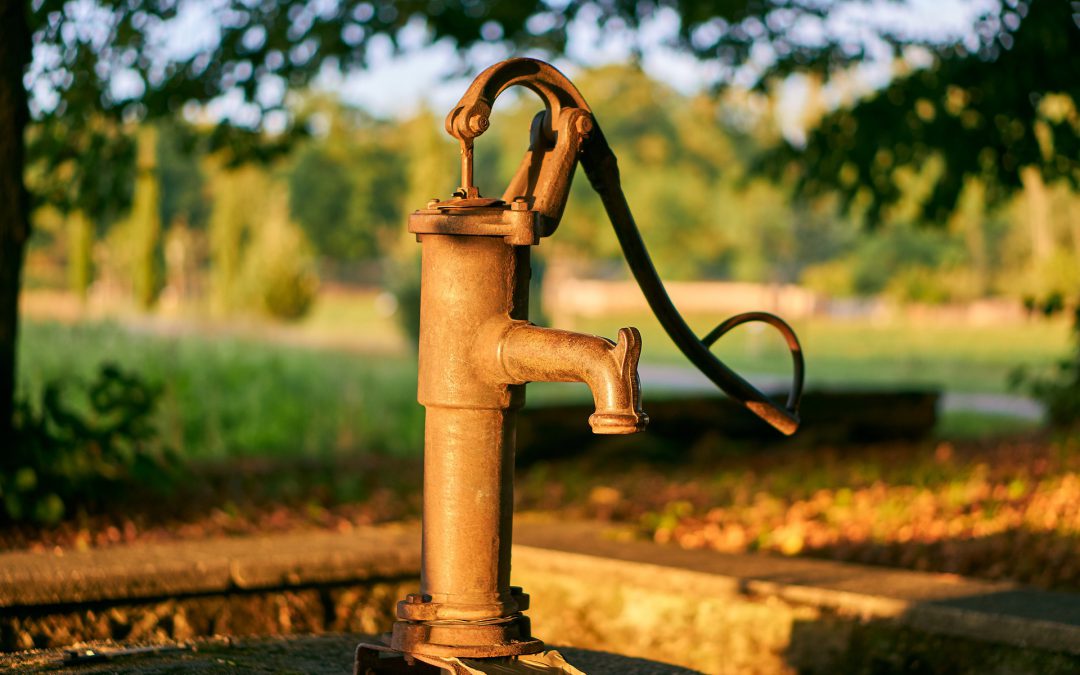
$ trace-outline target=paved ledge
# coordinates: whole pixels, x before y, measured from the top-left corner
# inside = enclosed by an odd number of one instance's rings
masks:
[[[420,567],[419,536],[416,527],[392,526],[360,529],[345,534],[320,531],[134,545],[58,553],[13,552],[0,554],[0,608],[27,607],[221,593],[243,590],[258,590],[416,576]]]
[[[1080,595],[1027,590],[1008,584],[988,583],[949,575],[929,574],[816,560],[692,551],[629,540],[600,524],[547,522],[525,518],[515,524],[514,579],[534,595],[534,625],[542,636],[569,643],[573,640],[545,631],[545,620],[553,626],[559,607],[543,605],[547,587],[564,588],[563,605],[610,591],[624,594],[612,600],[622,613],[634,601],[634,593],[654,593],[670,599],[671,607],[722,606],[726,603],[782,603],[788,608],[812,608],[817,622],[833,617],[859,622],[883,621],[931,634],[1080,656]],[[18,552],[0,554],[0,615],[49,614],[49,608],[68,610],[82,603],[134,603],[156,599],[250,591],[254,592],[415,578],[419,569],[419,536],[415,524],[357,530],[350,533],[310,532],[223,539],[125,546],[59,554]],[[655,608],[641,607],[638,618],[624,617],[628,626]]]
[[[522,526],[515,537],[514,573],[534,574],[540,572],[592,579],[602,583],[678,593],[697,599],[737,595],[761,599],[776,598],[792,604],[823,609],[860,620],[889,620],[934,634],[950,635],[976,640],[1080,655],[1080,595],[1032,590],[1005,583],[993,583],[945,574],[934,574],[813,559],[758,555],[732,555],[682,549],[638,541],[618,541],[593,523],[549,524]]]

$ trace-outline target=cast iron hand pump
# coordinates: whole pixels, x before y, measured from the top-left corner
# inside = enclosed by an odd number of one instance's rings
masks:
[[[446,120],[447,132],[461,141],[462,185],[456,194],[466,202],[487,205],[524,201],[528,208],[539,215],[531,239],[512,243],[537,244],[537,238],[551,235],[559,224],[579,156],[585,173],[604,204],[630,268],[658,320],[685,356],[720,388],[784,434],[793,434],[799,425],[798,408],[803,382],[803,357],[797,338],[790,326],[780,318],[764,312],[750,312],[731,317],[699,340],[672,304],[648,254],[622,189],[616,156],[608,144],[589,107],[574,85],[553,66],[533,59],[512,59],[490,67],[478,76]],[[473,140],[487,130],[492,107],[497,96],[513,85],[522,85],[536,92],[547,107],[533,119],[529,149],[501,200],[468,201],[480,197],[472,182]],[[767,323],[778,329],[786,340],[793,359],[794,381],[785,407],[780,407],[708,351],[719,338],[738,325],[754,321]]]
[[[509,584],[516,410],[524,404],[524,384],[532,381],[587,382],[597,408],[588,420],[595,434],[628,434],[643,430],[649,420],[641,409],[637,365],[642,343],[636,328],[622,328],[616,343],[600,337],[535,326],[527,321],[530,247],[557,230],[578,161],[603,202],[633,274],[662,325],[689,360],[722,389],[786,435],[796,431],[803,378],[803,356],[793,330],[779,317],[757,311],[732,317],[701,339],[691,331],[668,297],[642,241],[621,186],[616,159],[583,97],[569,80],[549,64],[531,59],[510,59],[481,72],[446,119],[446,130],[461,142],[462,184],[449,201],[433,201],[409,217],[409,229],[422,244],[422,270],[418,400],[426,407],[421,590],[400,602],[390,646],[414,663],[418,660],[453,671],[448,659],[506,657],[539,652],[544,643],[532,637],[527,617],[528,596]],[[494,100],[515,84],[532,89],[546,106],[532,121],[530,147],[501,199],[483,198],[473,182],[473,141],[487,130]],[[776,326],[788,343],[794,364],[794,380],[786,407],[779,406],[712,355],[708,347],[733,327],[754,320]],[[375,659],[377,647],[363,646],[358,650],[358,672],[394,672],[388,661]]]

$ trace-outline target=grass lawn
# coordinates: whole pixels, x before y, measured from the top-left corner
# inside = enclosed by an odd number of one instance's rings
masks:
[[[158,423],[164,441],[190,459],[206,459],[258,455],[315,456],[360,449],[368,453],[417,454],[422,446],[422,408],[415,402],[416,362],[404,354],[363,355],[341,350],[315,349],[235,337],[169,336],[136,333],[112,323],[59,324],[28,321],[23,324],[19,357],[21,392],[37,400],[43,384],[61,377],[89,380],[101,363],[111,362],[165,387]]]
[[[20,383],[22,392],[36,399],[44,383],[60,378],[88,378],[102,363],[113,362],[165,387],[158,425],[166,442],[190,459],[215,459],[239,456],[312,456],[357,451],[397,455],[415,455],[422,446],[422,410],[415,402],[416,363],[390,316],[378,311],[376,294],[332,290],[322,295],[310,316],[294,327],[254,323],[197,325],[135,318],[122,324],[106,322],[59,323],[26,317],[20,349]],[[908,385],[943,385],[954,391],[1005,392],[1008,372],[1019,364],[1046,364],[1068,349],[1068,327],[1064,321],[1034,321],[1015,326],[973,327],[813,320],[796,323],[806,351],[808,386],[845,385],[888,387]],[[769,331],[746,326],[720,341],[716,352],[740,372],[784,374],[790,366],[781,339]],[[644,336],[643,362],[686,363],[651,316],[610,316],[581,322],[575,329],[611,336],[623,325],[638,325]],[[946,417],[943,429],[961,436],[981,435],[987,430],[1013,430],[1010,420],[962,413],[959,418]],[[540,384],[530,386],[529,401],[538,402],[588,399],[584,385]],[[691,317],[691,324],[703,332],[710,326],[698,317]]]

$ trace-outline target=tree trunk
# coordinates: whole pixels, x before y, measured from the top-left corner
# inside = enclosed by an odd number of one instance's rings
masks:
[[[0,464],[14,446],[13,405],[16,381],[16,349],[19,293],[25,248],[30,229],[28,199],[23,179],[25,148],[24,134],[28,119],[27,95],[23,83],[23,74],[30,57],[30,38],[26,12],[28,3],[23,0],[0,2],[0,454]]]
[[[130,271],[134,286],[134,295],[138,308],[145,311],[152,309],[160,289],[160,278],[158,257],[161,237],[161,192],[157,164],[157,130],[149,124],[143,124],[138,133],[137,148],[137,174],[129,225],[129,242],[132,267]]]
[[[92,254],[94,237],[94,227],[84,212],[80,209],[70,212],[66,218],[67,234],[67,267],[69,288],[77,297],[81,305],[85,305],[87,300],[89,288],[92,282],[93,272]]]
[[[1026,211],[1025,215],[1031,231],[1032,247],[1032,263],[1037,268],[1046,262],[1053,252],[1054,244],[1053,231],[1050,220],[1048,192],[1040,170],[1034,166],[1027,166],[1020,170],[1020,176],[1023,187]]]

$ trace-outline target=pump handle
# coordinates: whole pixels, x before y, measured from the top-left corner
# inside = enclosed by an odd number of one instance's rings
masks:
[[[595,119],[593,129],[583,146],[581,164],[592,186],[600,197],[614,229],[629,266],[650,307],[669,336],[687,358],[716,385],[771,425],[786,435],[794,434],[800,423],[798,412],[804,383],[804,358],[797,336],[791,327],[777,316],[763,312],[754,312],[737,315],[721,323],[703,339],[699,339],[686,323],[670,299],[647,251],[622,189],[617,160]],[[714,342],[734,327],[748,322],[764,322],[778,329],[786,340],[793,362],[793,380],[786,406],[781,407],[719,360],[709,349]]]

